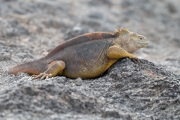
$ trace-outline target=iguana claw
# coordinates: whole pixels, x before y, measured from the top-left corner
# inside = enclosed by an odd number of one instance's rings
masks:
[[[43,79],[47,79],[53,76],[52,75],[52,74],[41,73],[38,75],[33,75],[33,79],[31,80],[39,79],[37,78]]]

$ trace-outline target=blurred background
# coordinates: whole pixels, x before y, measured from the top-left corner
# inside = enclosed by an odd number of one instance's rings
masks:
[[[79,1],[71,0],[0,0],[0,61],[1,71],[21,62],[39,58],[47,54],[52,49],[59,44],[75,36],[89,32],[95,32],[99,31],[106,32],[111,32],[120,27],[125,27],[134,32],[144,35],[150,42],[149,46],[140,50],[138,53],[139,58],[146,59],[158,65],[161,65],[170,71],[176,74],[180,74],[180,6],[180,1],[176,0],[77,0]]]

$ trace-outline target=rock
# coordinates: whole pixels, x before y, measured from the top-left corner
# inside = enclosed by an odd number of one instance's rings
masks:
[[[172,14],[177,12],[177,10],[176,6],[172,3],[168,2],[170,3],[167,3],[167,7],[170,13],[172,13]]]
[[[115,118],[120,118],[124,120],[130,120],[135,118],[142,119],[149,119],[149,117],[156,118],[160,118],[164,119],[173,117],[174,118],[179,117],[175,114],[179,111],[179,102],[180,102],[178,98],[180,90],[180,84],[179,86],[180,77],[169,72],[162,68],[151,63],[146,60],[142,60],[140,65],[133,62],[129,59],[123,59],[118,62],[109,69],[106,74],[96,79],[92,80],[81,80],[79,77],[77,80],[73,80],[63,77],[56,77],[45,80],[38,81],[32,81],[30,77],[25,74],[21,74],[15,77],[5,77],[1,79],[0,102],[0,116],[2,119],[5,118],[11,114],[14,117],[20,119],[18,116],[22,115],[26,115],[29,110],[29,118],[33,118],[36,113],[40,113],[41,119],[45,116],[50,115],[68,114],[72,113],[81,115],[88,114],[92,116],[100,114],[99,119],[108,118],[106,119]],[[69,119],[73,117],[68,118],[64,117],[64,118]],[[145,114],[147,116],[142,116]],[[101,99],[97,98],[101,97]],[[169,108],[173,107],[173,109]]]
[[[64,40],[68,40],[79,35],[81,35],[87,33],[88,33],[88,32],[87,28],[84,28],[79,26],[75,26],[74,28],[67,30],[64,36]]]
[[[106,118],[110,117],[117,118],[124,120],[132,120],[131,116],[129,115],[119,114],[118,112],[114,111],[104,111],[106,112],[102,113],[102,117]]]
[[[0,26],[1,30],[0,31],[3,31],[1,32],[0,33],[0,37],[6,38],[5,37],[7,38],[10,37],[14,37],[20,35],[29,35],[30,34],[28,30],[22,26],[20,25],[18,21],[13,19],[13,20],[0,21]]]

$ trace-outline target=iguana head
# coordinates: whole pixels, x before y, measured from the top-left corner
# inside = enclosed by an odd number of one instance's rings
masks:
[[[127,51],[131,53],[132,53],[139,49],[147,46],[149,42],[145,37],[136,33],[128,31],[127,29],[120,29],[116,30],[114,34],[117,34],[118,36],[118,40],[117,38],[118,44]]]

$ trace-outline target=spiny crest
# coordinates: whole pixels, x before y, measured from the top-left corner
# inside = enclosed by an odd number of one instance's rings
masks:
[[[130,33],[130,31],[126,28],[118,28],[120,29],[116,29],[114,32],[114,35],[118,36],[121,35]]]

